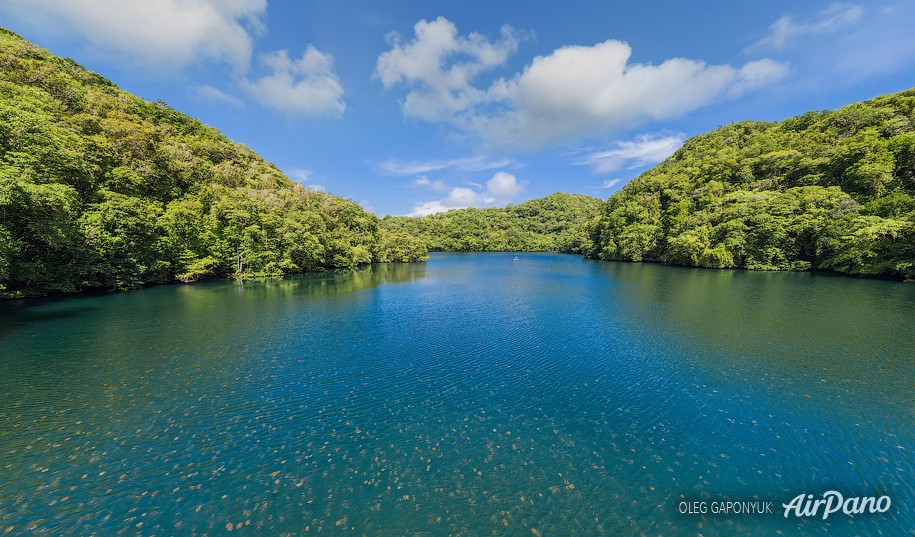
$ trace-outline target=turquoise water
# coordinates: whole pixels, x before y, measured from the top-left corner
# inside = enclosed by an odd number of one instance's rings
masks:
[[[166,286],[119,294],[0,305],[0,535],[297,535],[310,533],[376,535],[776,535],[915,535],[915,285],[804,274],[713,271],[642,264],[608,263],[548,254],[436,254],[425,264],[395,265],[277,280]],[[780,505],[803,493],[819,495],[833,488],[847,496],[890,496],[893,506],[884,514],[785,519]],[[772,501],[774,514],[679,514],[680,501]]]

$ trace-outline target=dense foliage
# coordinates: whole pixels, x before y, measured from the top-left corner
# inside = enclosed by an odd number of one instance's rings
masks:
[[[242,145],[235,144],[211,128],[160,103],[150,103],[119,90],[112,83],[69,60],[56,57],[5,30],[0,30],[0,295],[14,296],[79,290],[84,287],[130,288],[149,283],[192,280],[223,275],[279,274],[333,267],[349,267],[377,260],[393,261],[421,259],[426,255],[421,243],[400,244],[401,235],[378,234],[376,217],[363,211],[356,203],[319,192],[308,191]]]
[[[420,218],[386,217],[380,221],[351,201],[303,188],[245,147],[160,102],[151,103],[123,92],[109,81],[0,28],[0,297],[75,291],[85,287],[125,289],[152,283],[195,280],[228,275],[273,275],[368,263],[423,260],[428,251],[537,251],[582,252],[599,259],[666,262],[693,266],[783,270],[823,269],[852,274],[915,279],[915,89],[832,111],[813,112],[778,123],[749,122],[733,124],[690,140],[671,158],[640,176],[603,204],[596,198],[562,193],[504,208],[462,209]]]
[[[381,229],[410,236],[422,237],[429,249],[436,251],[469,252],[484,251],[553,251],[571,253],[581,253],[587,249],[588,237],[586,223],[594,218],[601,204],[599,199],[581,195],[559,193],[504,208],[465,209],[455,210],[419,218],[385,216],[380,223]]]
[[[589,255],[601,259],[656,261],[703,267],[736,267],[766,270],[829,270],[851,274],[915,280],[915,89],[830,111],[813,112],[777,123],[752,122],[736,123],[688,140],[684,147],[660,165],[638,177],[607,201],[591,231],[593,247]]]

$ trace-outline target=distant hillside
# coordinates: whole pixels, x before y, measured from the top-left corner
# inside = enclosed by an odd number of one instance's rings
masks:
[[[703,267],[734,267],[764,270],[794,270],[823,269],[849,274],[915,280],[915,89],[830,111],[812,112],[777,123],[753,122],[736,123],[688,140],[672,157],[628,184],[604,204],[591,231],[591,257],[610,260],[653,261]]]
[[[558,193],[505,208],[466,209],[453,210],[420,218],[386,216],[380,221],[381,230],[396,231],[423,238],[430,250],[458,252],[495,251],[556,251],[570,253],[580,253],[588,239],[586,223],[595,217],[602,202],[596,198],[574,194]]]
[[[150,103],[118,89],[113,83],[67,59],[59,58],[4,29],[0,34],[0,295],[13,296],[75,291],[88,286],[124,289],[147,284],[239,274],[279,274],[331,267],[347,267],[378,260],[420,259],[425,255],[421,242],[393,245],[380,243],[376,217],[363,211],[356,203],[323,193],[307,191],[246,147],[233,143],[215,130],[160,103]]]

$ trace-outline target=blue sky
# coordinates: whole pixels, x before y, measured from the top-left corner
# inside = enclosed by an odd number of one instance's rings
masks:
[[[194,0],[5,0],[0,6],[0,24],[62,56],[70,57],[147,100],[161,100],[249,146],[295,180],[354,200],[377,214],[416,215],[465,206],[503,206],[560,191],[607,197],[641,172],[675,151],[684,139],[738,120],[778,120],[810,110],[830,108],[915,86],[915,1],[890,1],[859,3],[752,1],[633,2],[603,1],[529,2]]]

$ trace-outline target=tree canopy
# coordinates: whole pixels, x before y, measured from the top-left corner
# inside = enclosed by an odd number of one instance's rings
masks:
[[[126,289],[152,283],[195,280],[226,275],[275,275],[334,267],[350,267],[378,260],[391,261],[419,260],[425,257],[424,243],[385,233],[379,234],[377,218],[352,201],[302,187],[243,145],[234,143],[214,129],[159,102],[149,102],[119,90],[113,83],[67,59],[59,58],[8,31],[0,29],[0,295],[15,296],[74,291],[87,287]]]
[[[669,159],[630,182],[603,205],[590,233],[592,245],[589,255],[598,259],[663,262],[702,267],[733,267],[764,270],[829,270],[847,274],[915,280],[915,89],[830,111],[812,112],[780,122],[739,122],[691,139]]]
[[[603,260],[655,261],[701,267],[770,270],[829,270],[847,274],[915,280],[915,89],[830,111],[812,112],[780,122],[741,122],[692,138],[670,158],[632,181],[605,202],[588,196],[560,193],[503,208],[460,209],[421,218],[375,217],[350,200],[304,188],[250,150],[161,102],[149,102],[122,91],[104,78],[0,28],[0,296],[13,297],[93,288],[127,289],[149,284],[227,276],[277,275],[378,262],[423,261],[429,251],[553,251],[584,254]]]
[[[418,218],[387,216],[380,221],[381,229],[395,231],[422,238],[430,250],[456,252],[501,251],[554,251],[568,253],[582,253],[589,238],[585,224],[595,216],[601,204],[600,199],[576,194],[558,193],[503,208],[473,208],[454,210]]]

